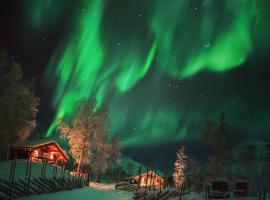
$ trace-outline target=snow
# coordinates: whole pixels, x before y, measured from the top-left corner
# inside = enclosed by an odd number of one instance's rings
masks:
[[[205,200],[204,196],[199,194],[189,194],[184,196],[183,195],[182,200]],[[224,200],[258,200],[258,197],[254,197],[255,196],[251,197],[231,197],[227,199]],[[178,200],[179,198],[180,197],[176,197],[174,198],[170,198],[170,200]],[[266,198],[266,200],[269,200],[269,198]],[[215,200],[214,198],[213,200]]]
[[[93,187],[86,187],[79,189],[75,189],[70,191],[66,191],[54,193],[38,195],[35,195],[27,197],[19,198],[19,200],[78,200],[87,200],[91,199],[98,200],[129,200],[133,199],[133,195],[134,194],[123,191],[111,189],[105,185],[99,184],[94,184]]]
[[[90,182],[89,186],[92,188],[100,190],[111,190],[115,189],[115,184],[104,184],[100,183]]]
[[[26,160],[17,160],[16,162],[16,166],[15,170],[14,179],[24,179],[25,177],[27,163]],[[0,179],[3,179],[8,180],[9,178],[10,170],[12,162],[10,161],[3,161],[5,162],[0,162]],[[33,161],[32,165],[31,174],[31,178],[36,177],[41,177],[42,165],[41,163],[34,163]],[[48,178],[53,176],[54,166],[51,164],[47,164],[46,169],[46,177]],[[61,176],[62,167],[57,167],[57,175],[60,176]]]

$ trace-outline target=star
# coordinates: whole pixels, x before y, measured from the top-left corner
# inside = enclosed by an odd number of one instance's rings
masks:
[[[209,42],[203,46],[205,47],[203,48],[209,48],[210,47],[210,43]]]

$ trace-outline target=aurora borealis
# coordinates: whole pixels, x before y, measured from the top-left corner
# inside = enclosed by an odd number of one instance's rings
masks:
[[[50,104],[54,114],[45,131],[47,136],[55,133],[57,119],[71,117],[77,101],[83,97],[97,98],[98,105],[105,104],[109,107],[111,118],[111,134],[119,134],[123,145],[127,147],[139,145],[167,143],[178,141],[188,138],[198,138],[202,120],[206,117],[215,117],[222,111],[226,112],[232,128],[235,132],[242,132],[248,135],[259,133],[264,133],[270,130],[268,123],[270,119],[269,114],[265,110],[269,109],[267,91],[270,85],[260,82],[263,78],[268,65],[261,61],[264,54],[256,54],[267,48],[269,43],[270,0],[226,0],[222,1],[210,0],[151,0],[147,1],[101,0],[62,1],[44,0],[28,0],[20,3],[20,12],[24,17],[20,32],[26,31],[31,37],[48,35],[47,39],[55,42],[49,47],[50,55],[44,67],[43,79],[48,90],[51,94]]]

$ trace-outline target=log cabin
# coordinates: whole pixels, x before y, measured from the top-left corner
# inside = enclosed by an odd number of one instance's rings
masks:
[[[42,162],[46,161],[49,163],[62,165],[67,163],[69,159],[64,149],[60,147],[60,146],[56,141],[52,140],[50,141],[34,141],[21,145],[14,146],[11,150],[11,154],[10,158],[13,159],[16,157],[18,159],[28,159],[34,162]]]
[[[164,181],[163,177],[159,176],[158,174],[153,171],[148,171],[150,172],[143,173],[140,175],[138,175],[126,178],[125,181],[127,181],[134,184],[139,184],[139,179],[140,181],[140,186],[143,187],[147,187],[145,186],[152,187],[158,187],[163,186],[164,182]]]

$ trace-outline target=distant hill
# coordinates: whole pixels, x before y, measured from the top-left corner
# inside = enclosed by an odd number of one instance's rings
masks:
[[[131,175],[138,175],[140,166],[142,167],[142,172],[146,172],[147,171],[147,168],[144,164],[140,163],[137,161],[127,156],[122,155],[124,156],[121,157],[120,164],[121,170],[122,170]],[[157,170],[157,173],[161,175],[163,174],[161,172]],[[148,169],[148,170],[152,170],[150,169]]]

